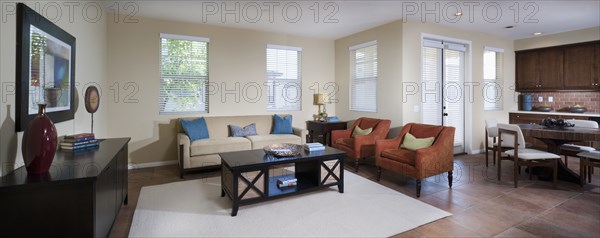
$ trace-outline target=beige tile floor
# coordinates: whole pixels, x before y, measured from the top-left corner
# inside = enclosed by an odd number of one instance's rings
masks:
[[[424,181],[420,200],[452,213],[452,216],[436,221],[397,235],[397,237],[573,237],[600,237],[600,169],[596,168],[592,181],[581,189],[578,184],[559,181],[557,188],[553,190],[551,182],[537,180],[534,175],[533,180],[528,180],[528,174],[523,172],[519,178],[519,187],[514,189],[512,179],[512,163],[503,160],[502,181],[496,181],[496,167],[492,164],[486,169],[483,153],[478,155],[463,155],[455,157],[454,183],[452,189],[448,189],[446,175],[430,177]],[[127,237],[139,195],[142,186],[156,185],[179,181],[177,166],[164,166],[160,167],[129,170],[129,204],[122,207],[110,233],[110,237]],[[415,180],[410,178],[384,170],[380,183],[409,196],[415,197]],[[359,175],[375,181],[376,170],[373,159],[368,159],[361,164]],[[204,173],[190,173],[185,176],[186,180],[199,179],[212,176],[219,176],[219,171]],[[569,167],[578,172],[579,165],[577,158],[569,158]],[[353,172],[353,162],[347,159],[346,164],[347,172]]]

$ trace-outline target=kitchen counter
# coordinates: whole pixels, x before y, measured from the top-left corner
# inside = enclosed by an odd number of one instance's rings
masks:
[[[600,117],[600,114],[594,113],[578,113],[560,112],[550,111],[550,112],[530,111],[512,111],[509,113],[515,113],[532,114],[549,115],[553,115],[572,116],[579,116],[596,117]]]

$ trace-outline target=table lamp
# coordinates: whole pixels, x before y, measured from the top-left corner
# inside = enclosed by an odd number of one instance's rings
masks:
[[[319,120],[326,119],[327,115],[324,110],[322,112],[321,108],[322,104],[324,106],[326,102],[326,96],[323,94],[314,94],[313,97],[313,105],[318,105],[318,113],[315,118]]]

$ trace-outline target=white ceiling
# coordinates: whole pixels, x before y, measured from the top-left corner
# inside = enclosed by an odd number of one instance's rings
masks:
[[[485,33],[511,39],[521,39],[531,37],[533,32],[541,32],[549,34],[600,26],[600,0],[576,1],[447,1],[369,1],[365,0],[343,1],[276,1],[241,0],[237,1],[134,1],[137,12],[133,16],[139,16],[188,22],[199,23],[265,31],[329,39],[336,39],[396,20],[403,19],[410,21],[422,21],[422,16],[427,12],[425,22],[436,23],[436,15],[440,24],[465,30]],[[457,5],[464,14],[458,19],[454,19]],[[122,14],[130,13],[134,8],[121,10]],[[115,2],[107,1],[107,7]],[[126,2],[118,2],[122,8]],[[301,14],[297,16],[297,9],[301,9]],[[257,8],[261,8],[261,13],[257,14]],[[505,29],[510,25],[515,27],[511,29]],[[315,10],[318,5],[319,10],[318,15]],[[225,7],[233,11],[224,11]],[[433,11],[425,12],[425,8]],[[225,15],[223,20],[223,13],[231,13]],[[240,19],[236,23],[236,16]],[[496,9],[500,9],[500,15]]]

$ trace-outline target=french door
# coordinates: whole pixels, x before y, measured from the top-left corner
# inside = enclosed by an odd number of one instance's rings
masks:
[[[422,100],[421,121],[425,124],[451,126],[456,128],[454,140],[454,153],[463,153],[465,150],[465,103],[463,89],[464,91],[465,69],[465,59],[466,45],[431,39],[423,39],[422,54]]]

